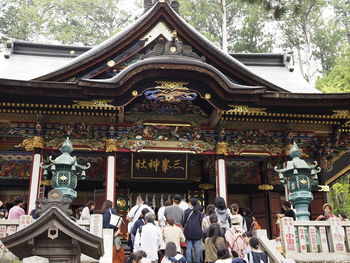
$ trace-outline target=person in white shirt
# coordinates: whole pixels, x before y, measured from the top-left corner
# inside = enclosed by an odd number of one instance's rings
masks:
[[[240,221],[239,224],[240,227],[243,227],[243,218],[239,213],[239,208],[238,204],[234,203],[232,205],[231,203],[230,209],[231,215],[232,213],[231,219],[231,221],[234,216],[235,218],[235,220],[239,220]]]
[[[140,194],[136,199],[136,205],[131,208],[126,217],[126,220],[129,221],[128,227],[128,231],[130,234],[134,223],[135,222],[140,218],[141,212],[144,208],[148,208],[150,212],[154,213],[153,209],[144,203],[144,201],[141,196]]]
[[[134,247],[134,251],[138,251],[142,250],[146,252],[147,256],[152,262],[157,261],[158,261],[158,251],[161,244],[161,232],[159,227],[154,224],[155,218],[155,214],[151,212],[150,212],[145,215],[146,224],[139,228],[139,229],[136,234],[135,238]]]
[[[166,224],[166,218],[164,214],[165,214],[165,208],[172,205],[172,204],[171,200],[166,200],[164,204],[165,205],[160,208],[159,208],[158,212],[157,216],[158,214],[158,223],[160,227],[164,227]]]
[[[90,215],[92,210],[93,211],[95,208],[95,202],[93,200],[89,200],[86,204],[83,210],[82,211],[81,215],[79,219],[82,220],[90,220]]]
[[[179,207],[185,211],[188,207],[189,209],[189,204],[183,199],[182,199],[179,205]]]

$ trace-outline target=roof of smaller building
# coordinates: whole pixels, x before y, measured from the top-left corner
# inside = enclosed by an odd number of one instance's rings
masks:
[[[33,223],[13,234],[3,238],[1,240],[6,247],[14,254],[21,259],[27,257],[34,256],[32,249],[28,246],[28,242],[35,238],[42,239],[42,233],[47,233],[48,229],[54,226],[65,234],[76,240],[78,243],[82,253],[96,259],[98,259],[104,254],[103,239],[83,229],[67,217],[61,210],[54,206]],[[54,240],[52,242],[54,247],[55,245]],[[46,240],[49,240],[46,235]]]

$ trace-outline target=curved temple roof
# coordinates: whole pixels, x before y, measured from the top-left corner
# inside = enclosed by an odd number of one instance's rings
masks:
[[[200,34],[192,27],[166,3],[158,3],[124,30],[93,48],[85,48],[71,47],[71,50],[79,50],[73,54],[82,53],[74,59],[72,55],[67,57],[69,47],[65,46],[60,50],[66,53],[66,57],[59,55],[54,56],[54,52],[49,53],[48,45],[42,45],[46,52],[42,52],[40,56],[35,56],[34,52],[27,52],[30,57],[28,62],[24,59],[17,61],[16,65],[26,64],[29,72],[37,68],[37,74],[42,74],[44,70],[53,70],[50,72],[34,79],[41,81],[61,81],[72,77],[82,71],[91,68],[104,61],[107,62],[111,55],[119,53],[128,45],[133,41],[138,40],[148,32],[159,22],[163,21],[178,32],[179,37],[189,43],[202,54],[206,56],[208,61],[207,65],[211,64],[218,71],[229,79],[235,79],[244,86],[265,86],[269,91],[308,93],[319,93],[319,91],[311,87],[303,78],[299,72],[289,70],[286,66],[284,59],[285,55],[281,54],[276,55],[270,54],[252,54],[239,54],[230,55],[224,52]],[[23,52],[16,52],[6,62],[17,60],[19,56],[23,56]],[[269,60],[273,60],[277,56],[281,60],[279,64],[270,64]],[[34,60],[41,64],[36,67],[30,63]],[[35,74],[28,74],[29,78],[35,76]],[[53,48],[57,49],[60,47],[53,44]],[[7,78],[7,76],[3,76],[0,72],[0,77]],[[104,80],[107,84],[112,80]],[[3,64],[0,62],[0,70]],[[11,63],[7,63],[7,69]],[[19,45],[24,43],[16,43]],[[255,63],[251,62],[255,59]]]

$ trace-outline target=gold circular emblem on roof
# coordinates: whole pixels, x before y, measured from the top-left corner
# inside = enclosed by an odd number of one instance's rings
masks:
[[[171,46],[170,48],[170,52],[173,53],[177,52],[177,47],[175,46]]]
[[[206,93],[205,95],[205,99],[207,99],[207,100],[211,98],[211,94],[210,93]]]
[[[107,64],[109,67],[113,67],[115,64],[116,63],[112,60],[109,60],[107,63]]]
[[[132,92],[132,96],[134,96],[134,97],[138,95],[138,91],[137,90],[133,90]]]

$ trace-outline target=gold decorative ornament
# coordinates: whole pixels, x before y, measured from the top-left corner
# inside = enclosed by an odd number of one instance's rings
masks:
[[[177,49],[177,47],[175,46],[171,46],[170,49],[171,54],[172,53],[176,53]]]
[[[69,178],[67,176],[63,175],[59,178],[61,181],[65,181]]]
[[[350,110],[333,110],[333,112],[332,117],[337,118],[350,118]]]
[[[101,108],[104,108],[115,109],[116,107],[110,104],[114,100],[93,100],[91,101],[73,101],[75,104],[72,106],[83,107]]]
[[[70,54],[73,55],[75,54],[75,51],[74,50],[70,50]]]
[[[43,180],[39,183],[42,185],[47,186],[51,185],[51,180]]]
[[[228,105],[234,109],[232,109],[225,112],[228,114],[260,114],[267,115],[266,108],[254,108],[244,105]]]
[[[45,147],[45,142],[43,138],[39,136],[33,136],[35,137],[24,139],[21,144],[14,146],[17,147],[23,147],[27,150],[25,151],[32,151],[36,148],[41,148],[41,149]]]
[[[210,93],[206,93],[205,95],[205,99],[209,100],[210,98],[211,100],[211,94]]]
[[[109,60],[107,63],[108,66],[111,67],[115,66],[115,61],[113,60]]]
[[[176,82],[160,81],[156,81],[157,84],[161,84],[160,85],[153,88],[158,89],[160,89],[173,91],[178,90],[184,90],[188,91],[189,90],[186,86],[185,88],[184,85],[188,85],[190,83],[186,82]]]
[[[113,152],[117,151],[118,147],[117,146],[117,140],[113,139],[107,139],[106,142],[106,152]]]
[[[201,184],[200,183],[199,188],[203,190],[207,190],[214,189],[214,185],[210,184]]]
[[[117,201],[117,206],[123,208],[127,205],[126,200],[123,198],[118,198]]]
[[[307,180],[306,179],[302,179],[301,181],[300,179],[300,183],[304,185],[308,184],[307,183]]]
[[[219,142],[217,145],[216,150],[216,154],[219,155],[226,155],[224,156],[228,155],[228,143],[224,142]]]
[[[261,184],[263,185],[259,185],[258,188],[259,190],[268,191],[275,189],[274,188],[274,186],[273,185],[265,184]]]
[[[138,91],[137,90],[133,90],[132,92],[132,96],[136,97],[138,95]]]

